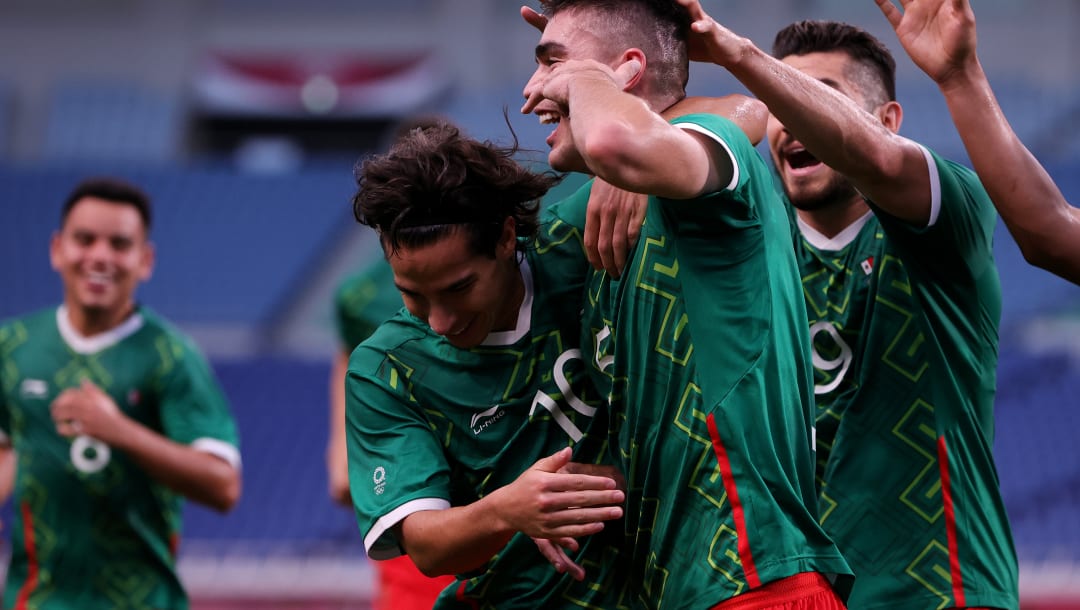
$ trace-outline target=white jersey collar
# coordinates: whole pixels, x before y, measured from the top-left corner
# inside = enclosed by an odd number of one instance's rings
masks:
[[[827,237],[802,220],[802,218],[796,215],[798,229],[806,241],[819,250],[826,251],[839,251],[851,243],[857,236],[863,227],[874,214],[869,209],[865,214],[850,224],[838,234],[831,238]]]
[[[519,310],[515,328],[511,330],[494,332],[490,333],[480,345],[486,346],[506,346],[514,344],[528,334],[531,329],[531,313],[534,296],[533,276],[527,259],[523,258],[519,267],[524,287],[524,295]]]
[[[60,305],[57,310],[56,317],[59,332],[62,338],[74,352],[81,354],[91,354],[99,352],[116,344],[138,331],[144,324],[144,317],[137,311],[130,316],[120,325],[102,333],[89,337],[85,337],[78,332],[71,323],[66,305]]]

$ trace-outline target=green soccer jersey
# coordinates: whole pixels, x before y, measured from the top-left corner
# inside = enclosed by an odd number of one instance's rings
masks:
[[[610,388],[613,426],[611,440],[627,478],[626,532],[639,601],[649,608],[704,608],[773,581],[800,573],[851,574],[844,560],[818,523],[814,482],[812,373],[804,312],[788,222],[764,162],[742,132],[731,121],[710,115],[692,115],[676,121],[681,127],[703,133],[725,149],[736,169],[730,184],[717,193],[686,201],[651,199],[640,237],[626,270],[618,281],[599,271],[591,276],[583,332],[592,337],[597,385]]]
[[[393,269],[380,255],[365,269],[345,279],[336,291],[334,302],[336,325],[344,349],[349,351],[373,333],[379,324],[393,316],[403,305],[401,296],[393,282]]]
[[[224,398],[206,362],[189,341],[144,307],[112,331],[88,338],[78,335],[68,321],[66,310],[60,306],[0,325],[0,427],[17,456],[14,521],[8,528],[12,536],[12,557],[3,598],[5,608],[48,608],[52,610],[187,609],[188,601],[175,572],[175,553],[179,538],[181,497],[153,479],[128,456],[84,435],[71,439],[58,435],[50,414],[50,404],[63,391],[88,379],[108,393],[125,415],[175,441],[211,452],[239,467],[236,430]]]
[[[1001,296],[991,248],[996,213],[973,172],[926,152],[933,188],[933,213],[928,228],[916,229],[883,213],[871,213],[831,240],[800,223],[795,238],[812,338],[817,399],[818,469],[822,522],[857,573],[849,604],[854,608],[920,609],[968,606],[1014,608],[1018,605],[1017,563],[993,461],[993,405]]]
[[[596,407],[603,402],[590,384],[578,339],[583,286],[587,265],[581,243],[584,206],[577,208],[570,222],[558,216],[571,210],[570,205],[549,209],[534,248],[528,250],[521,269],[526,291],[515,330],[493,333],[476,349],[457,349],[404,309],[384,324],[352,353],[346,384],[350,487],[367,551],[373,559],[387,559],[402,554],[393,527],[412,512],[469,504],[508,484],[538,460],[573,444],[575,462],[597,462],[605,453],[606,413]],[[584,565],[589,575],[584,583],[556,573],[531,540],[520,533],[480,571],[459,576],[458,587],[445,591],[436,608],[615,608],[619,591],[627,582],[617,576],[619,527],[608,527],[609,536],[597,535],[584,540],[575,560]]]

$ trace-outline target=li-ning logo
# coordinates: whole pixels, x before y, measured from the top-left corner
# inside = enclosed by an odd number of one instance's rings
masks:
[[[386,481],[386,471],[384,467],[380,466],[374,470],[373,475],[374,491],[376,495],[381,495],[385,491]]]
[[[475,435],[479,435],[483,430],[500,420],[504,416],[506,412],[500,409],[500,405],[496,405],[488,409],[474,415],[471,420],[470,426]]]

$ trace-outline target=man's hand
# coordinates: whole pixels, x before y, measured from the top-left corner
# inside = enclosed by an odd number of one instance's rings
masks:
[[[687,8],[692,22],[688,40],[689,57],[692,61],[711,62],[726,67],[738,61],[747,45],[752,43],[722,26],[706,13],[698,0],[678,0],[679,4]]]
[[[646,212],[648,197],[643,194],[633,193],[619,189],[598,178],[592,185],[587,211],[584,240],[584,245],[589,262],[598,270],[605,270],[614,278],[620,277],[628,258],[628,254],[638,239]]]
[[[620,90],[625,90],[630,82],[641,71],[642,65],[635,58],[624,62],[613,69],[599,61],[589,60],[571,60],[560,62],[552,66],[541,86],[534,89],[521,110],[522,114],[530,114],[542,100],[547,99],[558,105],[564,114],[568,114],[570,90],[571,83],[577,79],[590,79],[605,83],[611,83]]]
[[[548,21],[547,17],[539,13],[530,7],[526,6],[522,6],[520,9],[520,13],[523,19],[539,31],[543,32],[547,25]]]
[[[522,532],[533,538],[553,539],[574,538],[593,534],[602,530],[606,521],[621,518],[623,511],[620,505],[625,499],[624,492],[616,489],[617,483],[611,477],[557,472],[570,462],[571,448],[566,448],[550,456],[539,460],[512,483],[493,492],[490,496],[497,515],[510,529]]]
[[[894,29],[901,44],[916,65],[938,84],[942,85],[977,62],[976,53],[977,38],[974,14],[968,0],[900,0],[901,9],[896,6],[892,0],[874,0]]]
[[[53,402],[50,409],[58,434],[67,437],[85,435],[101,441],[108,445],[113,445],[119,440],[118,435],[123,433],[120,429],[125,418],[111,397],[90,381],[84,379],[79,387],[64,390]]]

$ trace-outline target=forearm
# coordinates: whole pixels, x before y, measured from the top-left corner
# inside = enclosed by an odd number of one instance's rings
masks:
[[[719,115],[729,119],[741,129],[755,146],[762,141],[766,134],[769,111],[763,102],[749,96],[738,94],[732,94],[717,98],[696,96],[684,98],[660,114],[668,121],[689,114],[703,113]]]
[[[126,453],[153,478],[176,492],[195,501],[221,511],[227,511],[238,501],[241,491],[240,475],[237,469],[223,459],[206,452],[173,441],[144,426],[133,420],[125,418],[117,435],[120,440],[113,442],[111,447]]]
[[[0,446],[0,504],[7,502],[13,492],[15,475],[16,457],[14,450],[9,446]]]
[[[687,198],[697,195],[705,189],[709,174],[709,161],[701,146],[681,130],[672,126],[659,114],[651,109],[639,98],[620,91],[613,81],[596,78],[577,78],[569,90],[569,118],[576,147],[593,173],[616,187],[630,191],[674,198]]]
[[[1080,283],[1080,211],[1070,205],[1047,172],[1011,128],[996,99],[980,64],[975,60],[963,71],[952,74],[947,82],[939,83],[952,117],[976,172],[1010,231],[1028,260],[1034,264],[1059,274],[1075,283]]]
[[[420,570],[428,576],[448,574],[457,574],[480,568],[505,546],[515,532],[509,525],[493,514],[484,499],[469,505],[440,510],[422,511],[411,514],[404,519],[400,526],[400,535],[404,549]]]
[[[329,386],[330,407],[329,412],[329,436],[326,456],[331,499],[341,504],[352,505],[349,497],[346,430],[345,395],[345,378],[348,366],[349,354],[342,351],[332,362]]]

